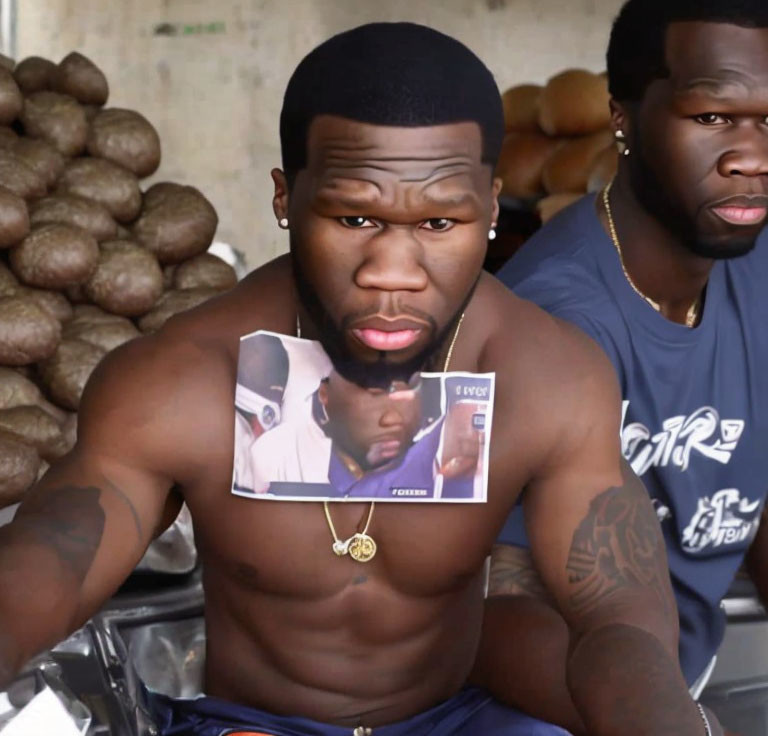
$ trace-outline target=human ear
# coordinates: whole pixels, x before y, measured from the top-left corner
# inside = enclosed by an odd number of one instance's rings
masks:
[[[632,139],[631,118],[626,106],[613,99],[610,100],[611,119],[611,123],[619,150],[619,154],[628,155],[630,140]]]
[[[287,179],[283,171],[275,167],[271,172],[271,177],[274,184],[273,207],[273,211],[278,222],[287,221],[288,213],[289,193]]]
[[[494,177],[492,184],[492,214],[491,223],[493,228],[498,223],[498,219],[500,207],[498,198],[501,191],[502,183],[502,179],[498,177]]]

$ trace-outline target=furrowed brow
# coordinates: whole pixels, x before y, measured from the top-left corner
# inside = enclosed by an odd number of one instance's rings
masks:
[[[451,195],[436,195],[425,191],[424,198],[430,205],[438,207],[453,207],[457,208],[464,207],[477,207],[480,203],[478,198],[474,193],[468,192],[463,192]]]
[[[355,197],[337,190],[325,190],[317,193],[315,197],[315,205],[322,207],[342,207],[348,210],[358,212],[366,212],[378,201],[378,197],[370,196]]]
[[[694,97],[698,95],[725,101],[741,98],[749,93],[747,86],[740,81],[735,79],[728,80],[709,78],[699,78],[690,81],[676,91],[677,97]]]

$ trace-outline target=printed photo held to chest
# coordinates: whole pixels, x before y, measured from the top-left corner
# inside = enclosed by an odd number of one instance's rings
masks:
[[[394,382],[388,389],[359,386],[337,372],[319,342],[259,331],[241,338],[235,399],[235,433],[232,493],[252,498],[309,501],[345,499],[410,502],[485,502],[487,498],[489,448],[494,394],[494,374],[421,372],[406,382]]]

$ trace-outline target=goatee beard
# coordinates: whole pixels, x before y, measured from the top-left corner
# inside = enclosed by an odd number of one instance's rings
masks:
[[[745,238],[729,240],[727,244],[716,242],[708,242],[702,239],[699,239],[686,243],[689,250],[700,257],[717,260],[727,260],[741,257],[749,253],[755,248],[757,241],[756,236],[749,239]]]
[[[695,255],[708,259],[723,260],[741,257],[753,250],[757,241],[757,236],[734,238],[725,243],[706,239],[697,231],[694,223],[681,212],[667,194],[661,181],[647,161],[641,138],[637,135],[631,146],[632,158],[629,166],[631,187],[636,198],[643,208],[677,238],[682,245]]]
[[[461,305],[442,330],[437,331],[434,319],[425,315],[419,315],[423,319],[428,319],[433,329],[434,338],[414,356],[403,361],[393,362],[386,351],[381,351],[374,361],[362,361],[355,357],[346,345],[344,325],[338,326],[328,313],[318,296],[316,291],[305,275],[292,246],[291,252],[294,280],[299,300],[307,313],[312,316],[312,320],[319,333],[318,339],[337,372],[345,379],[363,388],[373,388],[388,389],[395,382],[409,382],[414,373],[426,371],[440,371],[443,367],[434,365],[448,337],[452,332],[474,291],[474,285]]]

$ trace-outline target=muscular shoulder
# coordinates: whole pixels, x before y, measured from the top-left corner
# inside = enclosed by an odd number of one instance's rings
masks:
[[[513,416],[524,418],[531,432],[539,438],[542,449],[562,444],[566,436],[588,430],[594,423],[614,423],[617,437],[620,418],[620,396],[615,372],[605,353],[590,337],[573,325],[550,314],[531,302],[518,297],[491,276],[479,297],[487,300],[482,311],[491,315],[480,359],[479,370],[496,372],[497,403]]]
[[[259,329],[288,331],[286,314],[293,314],[289,267],[282,259],[254,272],[234,289],[168,321],[158,333],[133,340],[108,355],[97,368],[87,386],[80,409],[79,445],[96,452],[117,453],[125,460],[133,460],[147,468],[178,478],[200,462],[210,459],[211,448],[226,446],[229,453],[233,430],[233,400],[239,337]]]
[[[604,361],[595,342],[570,323],[552,314],[529,300],[520,297],[491,275],[483,274],[472,303],[473,317],[485,327],[481,330],[483,345],[481,362],[496,366],[487,370],[499,370],[499,366],[504,366],[504,370],[527,373],[537,363],[542,371],[549,365],[553,371],[569,368],[571,372],[586,361],[591,367],[598,366]]]
[[[169,320],[160,333],[168,339],[179,338],[183,341],[193,340],[217,343],[234,353],[240,337],[260,329],[289,334],[293,334],[295,327],[294,291],[289,256],[281,256],[250,273],[233,289]]]

